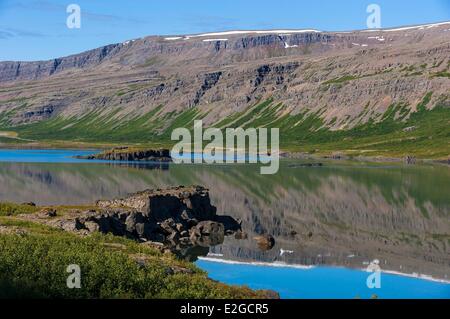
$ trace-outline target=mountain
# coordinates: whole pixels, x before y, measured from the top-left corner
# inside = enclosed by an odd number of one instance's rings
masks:
[[[78,54],[48,61],[28,62],[0,62],[0,131],[19,133],[20,138],[39,141],[75,141],[113,143],[169,143],[172,130],[177,127],[192,127],[193,119],[203,119],[204,125],[219,127],[279,127],[281,144],[284,149],[314,152],[342,151],[357,154],[401,155],[408,154],[430,158],[447,157],[450,153],[450,22],[392,29],[343,32],[324,32],[313,30],[234,31],[178,36],[151,36],[110,45]],[[0,142],[24,142],[11,133],[0,135]]]

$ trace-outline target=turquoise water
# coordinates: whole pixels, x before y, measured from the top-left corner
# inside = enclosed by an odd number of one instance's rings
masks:
[[[427,165],[407,166],[393,163],[383,164],[348,162],[325,162],[322,167],[303,167],[300,160],[281,160],[279,173],[272,175],[260,175],[260,165],[151,165],[144,163],[123,164],[107,161],[79,160],[73,156],[92,154],[96,150],[0,150],[0,200],[19,203],[32,201],[39,205],[82,205],[95,203],[97,199],[112,199],[149,188],[159,188],[177,185],[202,185],[210,189],[211,200],[219,214],[241,219],[245,238],[226,237],[222,244],[214,247],[202,247],[192,255],[220,254],[222,259],[269,263],[278,262],[313,266],[309,269],[219,263],[201,260],[196,264],[207,272],[211,278],[230,284],[246,285],[256,289],[272,289],[280,293],[282,298],[369,298],[375,294],[380,298],[450,298],[450,285],[432,281],[382,273],[381,289],[367,289],[366,282],[368,273],[353,269],[362,269],[368,260],[380,259],[384,269],[404,273],[420,273],[447,280],[450,276],[449,248],[450,228],[450,169],[445,166]],[[261,233],[272,234],[276,240],[274,248],[268,251],[261,250],[253,239]],[[280,256],[281,249],[293,252]]]
[[[232,264],[202,260],[198,260],[196,265],[208,272],[209,277],[224,283],[239,285],[246,285],[254,289],[270,289],[278,292],[281,298],[306,299],[336,299],[370,298],[375,294],[378,298],[389,299],[450,299],[450,284],[436,282],[398,275],[381,273],[381,288],[369,289],[366,284],[367,277],[370,273],[363,271],[353,270],[344,268],[322,267],[317,267],[306,269],[287,267],[278,267],[241,264]]]
[[[92,154],[97,152],[92,150],[10,150],[0,149],[0,162],[9,162],[32,163],[75,163],[90,162],[90,160],[86,160],[74,158],[76,156],[83,156]],[[96,162],[102,162],[101,160]]]
[[[110,161],[78,159],[74,156],[84,156],[100,152],[97,150],[59,150],[55,149],[41,150],[24,150],[20,149],[18,150],[0,149],[0,162],[43,163],[81,163],[92,162],[101,163],[108,162]],[[174,157],[177,159],[193,159],[200,158],[202,154],[187,154]],[[235,161],[248,161],[256,158],[247,156],[241,156],[235,155]],[[259,158],[267,160],[267,157],[259,157]],[[114,162],[120,162],[119,160]]]

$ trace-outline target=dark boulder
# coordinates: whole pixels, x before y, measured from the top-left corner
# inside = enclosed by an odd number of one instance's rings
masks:
[[[275,243],[275,241],[274,237],[268,234],[264,234],[266,235],[263,235],[255,237],[254,238],[257,243],[257,244],[260,249],[265,251],[270,250],[274,247]]]
[[[220,223],[212,221],[201,221],[194,227],[190,229],[190,238],[193,243],[199,246],[207,247],[217,245],[223,243],[225,234],[224,225]]]

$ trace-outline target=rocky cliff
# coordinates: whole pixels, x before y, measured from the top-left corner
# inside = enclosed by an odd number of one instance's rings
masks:
[[[117,44],[113,44],[79,54],[67,57],[53,59],[48,61],[26,62],[0,62],[0,82],[23,80],[34,80],[44,78],[63,71],[73,69],[82,69],[97,66],[105,60],[118,53],[121,46]]]
[[[279,126],[285,133],[294,131],[293,142],[306,133],[324,129],[334,132],[345,131],[370,123],[379,123],[388,118],[404,124],[418,111],[426,95],[431,93],[424,108],[429,111],[437,106],[449,107],[450,69],[450,24],[440,24],[388,30],[372,30],[348,32],[322,32],[311,30],[285,30],[242,32],[230,32],[170,37],[151,36],[108,46],[76,55],[43,62],[0,62],[0,128],[16,131],[24,137],[37,140],[48,139],[134,142],[167,140],[172,129],[177,126],[191,127],[193,119],[202,119],[205,124],[211,126],[238,125]],[[267,108],[258,108],[263,101],[273,101]],[[410,132],[406,138],[415,137],[414,132]]]

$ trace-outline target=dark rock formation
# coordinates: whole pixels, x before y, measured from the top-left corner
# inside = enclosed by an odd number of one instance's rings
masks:
[[[215,73],[205,74],[205,76],[204,81],[201,87],[197,92],[193,101],[193,103],[191,103],[191,106],[195,106],[199,104],[201,97],[209,90],[216,85],[222,75],[222,72],[213,72]]]
[[[177,220],[183,220],[196,224],[200,221],[209,220],[214,220],[216,217],[216,207],[212,206],[210,202],[209,191],[205,188],[201,186],[191,186],[189,187],[179,186],[163,190],[159,189],[155,190],[147,190],[133,194],[126,198],[121,199],[105,200],[96,201],[97,206],[105,208],[114,207],[128,207],[133,208],[140,212],[145,216],[153,219],[158,222],[163,222],[170,218]]]
[[[126,147],[117,148],[97,154],[84,156],[77,156],[76,158],[82,159],[97,160],[125,161],[144,161],[167,162],[172,162],[169,149],[149,150],[138,150],[130,149]]]
[[[208,190],[200,186],[194,186],[188,187],[181,186],[162,190],[148,190],[131,195],[127,198],[97,201],[97,209],[83,212],[76,214],[71,217],[64,217],[51,223],[67,231],[90,233],[94,232],[111,233],[117,236],[123,236],[145,242],[151,241],[164,243],[172,247],[182,247],[195,246],[206,247],[221,244],[226,234],[230,235],[240,229],[240,224],[230,216],[216,216],[216,207],[211,205]]]
[[[191,241],[198,246],[208,247],[220,244],[224,241],[225,232],[224,225],[220,223],[213,221],[201,221],[195,226],[191,228],[189,232]]]

